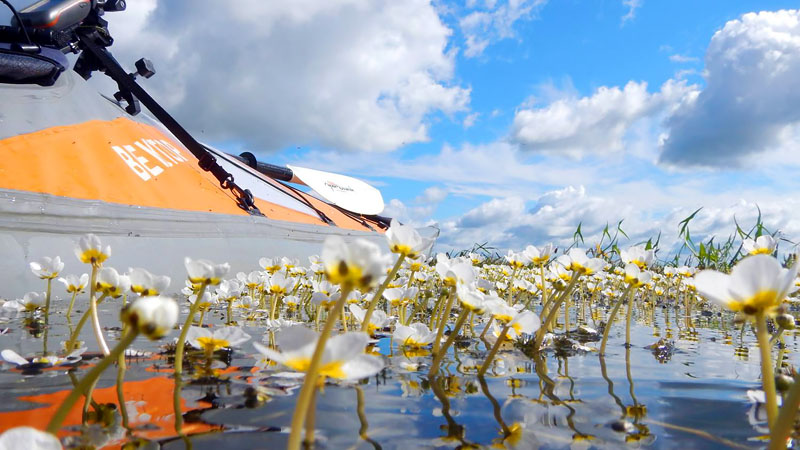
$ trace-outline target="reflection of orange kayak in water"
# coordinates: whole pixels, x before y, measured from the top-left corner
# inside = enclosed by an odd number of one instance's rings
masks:
[[[149,427],[133,432],[136,436],[155,440],[175,436],[174,423],[175,419],[173,405],[174,379],[166,377],[156,377],[145,380],[124,382],[123,393],[129,416],[129,426],[134,429],[145,425]],[[42,407],[28,410],[7,412],[0,413],[0,433],[8,429],[19,426],[31,426],[37,429],[48,423],[61,403],[71,390],[64,390],[53,393],[19,397],[20,400],[44,405]],[[116,385],[105,388],[95,389],[91,399],[100,404],[107,403],[116,404],[119,411]],[[63,424],[64,428],[81,426],[83,402],[79,401],[70,412]],[[197,422],[183,424],[183,432],[188,435],[216,430],[221,427]],[[184,413],[195,408],[187,407],[185,399],[181,398],[181,410]],[[75,433],[63,430],[58,434],[61,438]]]

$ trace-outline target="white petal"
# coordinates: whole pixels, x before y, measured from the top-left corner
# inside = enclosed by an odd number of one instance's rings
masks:
[[[28,360],[27,360],[14,351],[9,349],[5,349],[0,352],[2,359],[10,363],[17,365],[21,365],[28,364]]]

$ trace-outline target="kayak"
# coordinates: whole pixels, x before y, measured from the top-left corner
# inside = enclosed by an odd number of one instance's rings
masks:
[[[67,262],[64,274],[86,270],[80,262],[72,257],[78,237],[93,232],[114,250],[109,264],[121,270],[137,266],[181,280],[185,275],[184,256],[230,263],[232,271],[254,270],[260,257],[285,257],[303,259],[318,253],[327,236],[342,236],[345,240],[366,239],[385,245],[384,231],[389,220],[377,215],[384,206],[378,191],[351,177],[299,168],[314,190],[296,187],[262,173],[252,155],[233,156],[205,145],[201,147],[135,83],[135,75],[117,74],[120,91],[112,97],[99,94],[87,81],[85,55],[91,50],[100,61],[110,52],[92,47],[99,38],[68,30],[83,51],[72,71],[62,52],[42,43],[34,52],[9,38],[19,31],[0,29],[0,282],[4,287],[2,295],[12,297],[43,288],[41,281],[28,269],[28,263],[44,256],[59,256]],[[112,77],[113,56],[102,71]],[[430,237],[439,234],[437,229],[423,230]],[[145,75],[148,65],[141,65],[140,75]],[[139,99],[150,112],[139,109]],[[48,39],[58,42],[51,30]]]

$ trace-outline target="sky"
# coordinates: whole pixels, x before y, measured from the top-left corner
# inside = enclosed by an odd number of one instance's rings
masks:
[[[128,0],[128,11],[106,15],[116,41],[111,50],[125,66],[144,56],[152,60],[158,73],[143,84],[173,115],[202,140],[232,152],[251,151],[265,162],[296,165],[352,175],[380,188],[387,206],[383,214],[418,226],[434,224],[441,229],[437,250],[461,250],[485,243],[501,252],[550,242],[568,246],[579,223],[588,244],[596,241],[606,224],[621,224],[628,237],[621,244],[630,246],[661,234],[662,248],[676,249],[679,221],[702,207],[690,226],[695,238],[728,237],[738,222],[744,228],[754,224],[760,208],[766,226],[791,242],[800,237],[799,142],[800,133],[800,13],[791,1],[504,0],[298,0],[289,2],[189,0]]]

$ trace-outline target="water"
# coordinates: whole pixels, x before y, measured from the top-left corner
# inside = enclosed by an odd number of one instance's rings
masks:
[[[372,350],[383,355],[388,367],[378,375],[355,384],[328,383],[318,397],[316,419],[317,448],[435,448],[504,446],[511,448],[619,448],[623,447],[690,448],[761,447],[763,430],[749,420],[747,390],[759,388],[758,350],[752,333],[746,333],[741,345],[749,351],[749,357],[741,355],[738,329],[731,329],[729,316],[695,314],[690,324],[672,309],[655,308],[655,329],[649,312],[640,310],[632,329],[633,348],[624,347],[624,323],[615,323],[604,360],[592,351],[560,356],[548,351],[544,360],[536,362],[517,348],[509,347],[483,380],[470,368],[481,362],[487,348],[476,338],[459,343],[438,378],[427,378],[428,356],[403,355],[387,336],[380,338]],[[69,444],[91,441],[97,446],[119,447],[123,444],[150,440],[168,448],[233,448],[284,448],[294,403],[302,380],[278,367],[254,368],[259,359],[250,341],[230,353],[218,353],[219,362],[209,369],[200,355],[195,355],[197,365],[188,364],[180,394],[184,439],[176,433],[173,400],[175,385],[170,357],[160,354],[166,342],[178,336],[175,330],[170,337],[158,342],[139,337],[132,347],[153,354],[128,359],[123,391],[128,419],[127,429],[122,424],[115,385],[118,369],[113,366],[103,374],[92,396],[96,404],[83,416],[81,400],[60,435]],[[24,372],[10,364],[0,365],[0,431],[23,424],[43,429],[63,397],[97,360],[88,355],[82,366],[70,370],[64,367]],[[28,356],[42,351],[46,339],[43,330],[31,328],[24,313],[0,326],[10,331],[0,336],[0,347]],[[52,314],[46,344],[51,351],[67,338],[68,326],[62,311]],[[270,334],[253,321],[242,326],[254,339],[268,344]],[[115,325],[119,304],[101,304],[102,324]],[[796,333],[785,334],[788,359],[793,363],[798,346]],[[660,352],[645,347],[666,336],[675,345]],[[90,325],[80,335],[90,348],[97,348]],[[223,315],[208,314],[205,322],[217,326],[224,323]],[[423,364],[417,372],[404,369],[408,363]],[[112,343],[120,332],[112,329],[106,332]],[[73,324],[80,315],[73,312]]]

